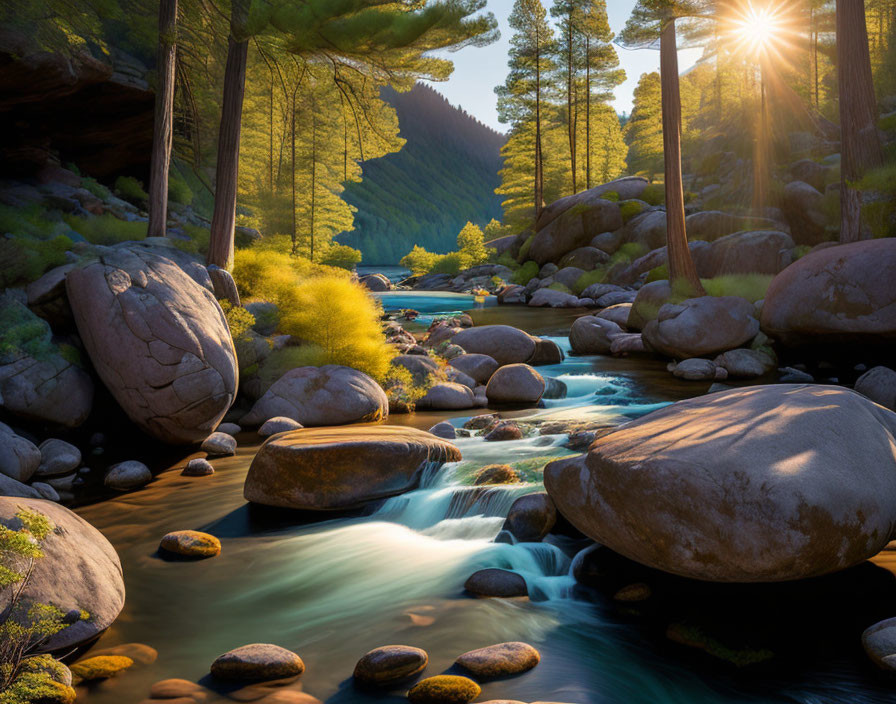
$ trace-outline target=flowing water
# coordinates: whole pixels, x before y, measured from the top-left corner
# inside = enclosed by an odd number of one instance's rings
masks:
[[[403,702],[401,690],[375,696],[354,690],[349,679],[355,663],[369,648],[399,642],[422,647],[431,655],[427,675],[446,671],[461,652],[497,642],[523,639],[542,652],[542,664],[523,676],[485,684],[481,700],[497,698],[595,704],[680,704],[754,702],[893,702],[889,689],[876,681],[854,644],[822,661],[805,663],[792,672],[745,675],[683,655],[621,613],[606,596],[576,586],[570,574],[571,556],[579,546],[564,538],[536,544],[493,543],[514,498],[542,488],[533,469],[529,484],[482,488],[470,486],[473,473],[485,464],[510,462],[537,469],[551,459],[570,455],[561,434],[493,444],[474,437],[457,440],[464,461],[427,470],[418,490],[388,500],[364,515],[342,516],[319,522],[303,522],[293,514],[248,505],[241,496],[244,476],[258,446],[257,436],[245,433],[236,456],[216,461],[214,476],[188,479],[179,475],[185,459],[142,490],[77,509],[109,538],[121,555],[127,590],[125,610],[94,649],[138,641],[159,650],[159,658],[81,693],[78,700],[98,704],[140,702],[156,680],[177,677],[212,685],[207,676],[209,663],[222,652],[250,642],[274,642],[299,653],[308,667],[299,687],[328,703]],[[567,384],[567,398],[547,401],[544,408],[507,415],[589,418],[616,424],[707,388],[673,380],[658,362],[569,356],[563,363],[539,369]],[[484,567],[506,567],[524,575],[530,587],[530,599],[471,599],[461,589],[470,573]],[[478,323],[506,321],[567,345],[565,333],[576,312],[486,309],[472,311]],[[210,532],[222,540],[222,555],[200,562],[162,560],[156,551],[159,539],[168,531],[189,528]],[[469,309],[468,298],[426,294],[400,294],[397,306],[437,312]],[[427,428],[447,416],[458,426],[471,412],[395,415],[390,421]]]

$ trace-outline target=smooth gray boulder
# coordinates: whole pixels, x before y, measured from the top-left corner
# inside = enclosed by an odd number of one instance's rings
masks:
[[[240,420],[241,426],[259,426],[269,419],[280,416],[287,417],[305,426],[327,426],[363,422],[376,422],[388,417],[388,400],[384,391],[374,380],[362,372],[348,367],[336,365],[326,365],[321,367],[300,367],[292,369],[279,378]]]
[[[606,319],[594,316],[584,316],[575,320],[570,330],[569,340],[573,351],[579,354],[606,354],[610,352],[612,340],[615,336],[625,332],[616,323]]]
[[[877,554],[893,537],[896,519],[896,415],[850,390],[831,386],[775,384],[722,391],[675,403],[620,427],[617,431],[597,439],[586,456],[553,462],[545,468],[545,487],[563,516],[594,541],[650,567],[696,579],[725,582],[773,582],[807,578],[845,569]]]
[[[754,338],[759,331],[759,321],[755,318],[756,310],[752,303],[743,298],[732,296],[715,297],[703,296],[698,298],[686,299],[679,304],[667,303],[660,308],[656,318],[646,323],[642,332],[645,343],[653,350],[666,356],[678,359],[713,356],[725,351],[739,347]]]
[[[441,382],[430,387],[424,396],[417,401],[416,407],[422,410],[426,409],[439,410],[460,410],[474,407],[474,394],[472,389],[465,385],[452,382]]]
[[[533,368],[526,364],[512,364],[500,368],[490,379],[486,388],[486,395],[490,403],[538,403],[545,389],[545,379]]]
[[[469,328],[457,332],[451,339],[452,343],[459,346],[467,353],[472,353],[488,355],[497,361],[499,365],[526,362],[530,359],[535,350],[535,339],[528,333],[508,325],[488,325]]]
[[[896,411],[896,371],[884,366],[875,366],[858,378],[855,385],[855,390],[875,402],[891,410]]]
[[[453,358],[448,362],[449,366],[453,367],[465,373],[479,383],[486,383],[491,376],[500,366],[496,360],[488,355],[467,353]]]
[[[110,467],[104,478],[104,484],[109,488],[120,491],[129,491],[143,486],[152,480],[152,475],[148,467],[141,462],[134,460],[123,461]]]
[[[19,482],[27,482],[35,473],[41,462],[41,454],[39,448],[30,441],[18,435],[7,425],[0,423],[0,473]]]

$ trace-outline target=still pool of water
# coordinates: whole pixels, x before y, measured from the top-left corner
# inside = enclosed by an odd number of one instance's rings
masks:
[[[429,676],[447,670],[461,652],[506,640],[525,640],[541,650],[543,662],[528,674],[483,685],[482,701],[493,698],[595,704],[672,704],[796,702],[809,704],[896,702],[889,688],[877,680],[854,643],[784,672],[743,674],[670,647],[664,637],[640,626],[603,595],[576,587],[569,565],[577,545],[562,537],[548,543],[510,545],[493,541],[514,498],[541,488],[540,482],[483,489],[470,487],[471,473],[488,463],[532,461],[536,466],[570,454],[560,434],[494,444],[472,437],[457,440],[464,460],[427,473],[417,490],[386,501],[369,513],[308,523],[291,514],[247,505],[242,496],[243,479],[259,444],[255,435],[244,433],[236,456],[215,461],[216,474],[201,478],[182,478],[177,465],[142,490],[77,509],[109,538],[121,556],[128,595],[124,611],[95,648],[140,641],[158,650],[159,659],[84,691],[78,699],[93,704],[127,704],[143,700],[153,682],[175,676],[208,684],[208,666],[218,654],[250,642],[273,642],[298,652],[308,667],[298,687],[328,703],[406,702],[401,690],[376,696],[354,690],[349,679],[355,663],[368,649],[398,642],[424,648],[430,654]],[[567,384],[568,397],[546,402],[544,408],[512,413],[543,418],[560,415],[619,423],[706,388],[672,379],[659,363],[592,357],[569,357],[560,364],[540,369]],[[475,569],[504,566],[522,573],[530,586],[530,599],[472,599],[463,594],[463,583]],[[156,552],[159,539],[168,531],[189,528],[206,531],[222,539],[222,555],[202,562],[164,561]],[[576,312],[510,310],[503,320],[527,319],[525,327],[568,347],[563,332]],[[425,428],[448,416],[459,426],[467,412],[399,415],[389,421]],[[402,294],[413,308],[463,309],[453,296]],[[500,323],[500,308],[473,313]],[[848,597],[839,608],[851,609]],[[820,609],[818,620],[831,618]]]

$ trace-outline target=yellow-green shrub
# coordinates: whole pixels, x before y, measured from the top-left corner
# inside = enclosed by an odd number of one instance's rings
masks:
[[[701,282],[707,294],[713,296],[738,296],[754,302],[764,298],[768,287],[774,277],[766,274],[726,274],[709,279],[702,279]]]
[[[437,255],[428,251],[419,245],[415,245],[410,252],[401,259],[399,263],[401,266],[411,270],[413,274],[418,275],[424,274],[430,272],[435,263]]]
[[[65,220],[74,231],[80,234],[90,243],[104,245],[112,245],[120,242],[141,240],[145,239],[147,232],[147,223],[139,221],[129,221],[121,220],[110,213],[106,213],[102,215],[85,217],[69,215],[64,216]]]
[[[135,178],[130,176],[119,176],[116,180],[114,185],[116,194],[121,198],[137,205],[140,205],[148,200],[148,194],[144,189],[143,183]]]
[[[603,283],[606,275],[606,270],[605,266],[598,266],[593,270],[582,274],[575,283],[572,289],[576,294],[580,294],[589,286],[596,283]]]
[[[663,204],[665,201],[665,188],[663,183],[653,183],[648,185],[642,193],[640,199],[649,204],[654,206]]]
[[[514,272],[510,280],[512,283],[525,286],[533,278],[539,273],[539,265],[535,262],[530,260],[527,261]]]

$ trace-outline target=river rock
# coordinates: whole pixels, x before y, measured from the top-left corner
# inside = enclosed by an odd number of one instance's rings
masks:
[[[589,246],[595,234],[619,229],[623,224],[618,204],[601,198],[597,197],[583,199],[551,221],[539,228],[532,240],[527,257],[540,265],[550,262],[560,261],[565,255],[579,248]]]
[[[546,492],[538,492],[519,497],[514,501],[509,510],[502,529],[507,530],[520,542],[537,542],[543,539],[555,525],[557,518],[557,513],[553,500]]]
[[[596,306],[602,308],[606,308],[620,304],[633,303],[638,292],[627,290],[615,291],[606,293],[595,301]]]
[[[530,645],[522,642],[506,642],[466,652],[457,658],[456,664],[468,671],[477,678],[490,678],[503,677],[519,674],[535,667],[540,662],[540,653]]]
[[[229,435],[234,436],[242,431],[242,428],[238,424],[230,422],[223,422],[216,428],[216,432],[225,433]]]
[[[94,385],[91,377],[84,369],[78,351],[71,345],[61,345],[54,342],[49,325],[11,295],[2,295],[0,299],[0,408],[19,417],[39,422],[73,428],[81,425],[87,418],[91,410],[94,396]]]
[[[79,334],[98,374],[128,416],[145,431],[164,442],[182,444],[201,442],[217,426],[235,398],[238,378],[236,356],[227,321],[213,294],[195,281],[169,258],[158,256],[144,247],[102,249],[99,260],[68,272],[66,286]]]
[[[365,426],[350,428],[328,428],[296,430],[271,437],[261,447],[253,460],[245,481],[244,496],[249,501],[258,504],[308,510],[329,510],[354,508],[371,501],[400,494],[415,487],[423,470],[430,464],[459,461],[462,453],[452,444],[420,430],[395,426]]]
[[[178,700],[179,704],[189,704],[190,701],[195,702],[204,700],[207,696],[204,688],[200,685],[191,681],[182,679],[173,678],[156,682],[150,687],[149,694],[151,700]]]
[[[523,438],[523,434],[518,425],[512,422],[507,421],[499,423],[484,436],[484,440],[489,442],[500,441],[518,440]]]
[[[823,575],[855,565],[878,553],[891,538],[896,511],[896,454],[893,449],[896,415],[854,392],[837,387],[768,385],[723,391],[679,402],[644,416],[595,441],[586,457],[550,463],[545,470],[545,487],[564,517],[589,537],[619,553],[651,567],[692,578],[719,582],[775,582]]]
[[[453,367],[465,373],[479,383],[486,383],[492,375],[500,366],[494,358],[484,354],[471,354],[467,353],[453,358],[449,361],[449,366]]]
[[[35,474],[40,477],[48,477],[68,474],[81,465],[82,457],[80,450],[72,444],[56,438],[50,438],[41,443],[39,447],[41,458],[40,464]]]
[[[548,288],[541,288],[533,294],[528,303],[529,307],[543,307],[562,308],[581,307],[580,299],[576,296],[565,292]]]
[[[87,658],[70,665],[74,683],[89,682],[110,678],[130,668],[135,663],[131,658],[119,655],[102,655]]]
[[[476,486],[507,484],[518,483],[522,481],[516,471],[510,465],[502,464],[492,464],[484,467],[477,472],[474,482]]]
[[[428,655],[423,649],[402,645],[389,645],[373,649],[364,655],[356,664],[353,675],[355,682],[363,686],[389,686],[406,680],[422,672],[428,664]]]
[[[499,597],[506,598],[524,596],[528,596],[528,590],[524,577],[512,571],[498,568],[487,568],[479,570],[471,575],[464,584],[464,588],[469,592],[478,596],[487,597]]]
[[[502,367],[491,377],[486,388],[487,397],[490,403],[538,403],[545,389],[545,383],[543,377],[533,368],[526,364],[512,364]]]
[[[896,618],[890,618],[872,625],[862,633],[862,645],[869,658],[881,669],[891,673],[896,672]]]
[[[611,343],[610,350],[610,354],[617,356],[625,356],[629,354],[644,353],[648,350],[643,341],[643,336],[639,333],[624,333],[614,337]]]
[[[51,501],[58,502],[60,501],[60,497],[57,491],[49,484],[42,482],[33,482],[30,486],[40,494],[41,498]]]
[[[881,238],[834,246],[810,252],[777,275],[768,288],[762,307],[761,322],[763,331],[785,346],[817,345],[837,343],[858,347],[868,344],[894,346],[896,342],[896,249],[896,238]]]
[[[259,436],[266,437],[279,433],[303,428],[302,424],[290,418],[282,416],[276,416],[265,421],[260,427],[257,432]]]
[[[0,496],[34,498],[40,499],[44,497],[35,489],[27,484],[14,479],[0,472]]]
[[[606,252],[590,245],[580,247],[567,254],[561,259],[560,264],[563,268],[574,267],[586,271],[591,271],[608,262],[610,257]],[[571,288],[574,286],[567,285]],[[573,285],[577,282],[573,281]]]
[[[195,458],[188,461],[182,473],[183,476],[206,476],[214,474],[215,470],[209,461],[203,458]]]
[[[795,245],[791,237],[787,233],[776,231],[748,231],[730,234],[715,241],[709,250],[707,265],[711,277],[734,274],[777,274],[792,262],[792,251]]]
[[[465,352],[488,355],[494,359],[500,365],[516,363],[525,363],[531,358],[535,350],[535,341],[533,337],[523,331],[508,325],[489,325],[465,329],[452,336],[452,342],[462,348]]]
[[[141,487],[148,483],[152,480],[152,475],[148,467],[139,461],[131,460],[119,463],[114,465],[109,469],[104,478],[104,483],[106,487],[121,491],[127,491]]]
[[[41,463],[41,453],[38,447],[25,438],[19,436],[7,425],[0,423],[0,473],[19,482],[27,482],[34,474]]]
[[[374,422],[382,420],[388,416],[388,400],[384,391],[374,380],[362,372],[348,367],[336,365],[326,365],[321,367],[306,366],[292,369],[279,378],[240,421],[241,425],[257,426],[274,417],[285,416],[305,426],[330,426],[361,422]]]
[[[481,689],[474,681],[465,677],[450,675],[439,675],[422,680],[408,692],[408,699],[411,704],[467,704],[479,696]]]
[[[608,293],[622,291],[626,290],[616,284],[600,283],[596,283],[588,286],[582,292],[582,296],[596,300]]]
[[[610,350],[612,338],[624,332],[619,325],[612,321],[594,316],[584,316],[575,320],[571,327],[569,337],[572,350],[580,354],[607,354]]]
[[[305,668],[303,661],[296,653],[273,644],[250,644],[232,650],[218,657],[212,664],[210,669],[212,676],[221,680],[236,681],[263,681],[296,677],[302,674]]]
[[[562,362],[564,358],[563,352],[554,340],[542,338],[535,338],[536,345],[535,350],[532,355],[526,363],[533,366],[543,365],[558,364]]]
[[[795,181],[785,185],[783,192],[783,210],[794,239],[798,244],[815,245],[825,240],[825,227],[827,220],[824,211],[824,197],[822,193],[805,182]]]
[[[360,277],[358,282],[372,292],[382,292],[392,290],[392,285],[389,279],[382,274],[377,273],[365,275]]]
[[[472,408],[475,404],[474,393],[468,386],[452,382],[444,382],[432,385],[423,397],[418,400],[416,405],[418,409],[449,410],[459,410]]]
[[[188,557],[205,558],[216,556],[221,553],[221,543],[216,537],[206,533],[192,530],[181,530],[168,533],[162,539],[160,543],[160,549],[166,552]]]
[[[741,348],[724,352],[713,360],[716,365],[725,369],[729,377],[747,379],[761,377],[774,371],[777,365],[777,360],[764,350],[757,350]]]
[[[722,368],[722,374],[719,373],[719,369],[713,361],[708,359],[694,358],[689,358],[676,363],[670,363],[670,370],[675,377],[687,380],[698,381],[714,380],[723,378],[727,378],[727,372]]]
[[[226,433],[217,431],[211,434],[201,443],[200,450],[211,456],[227,456],[235,454],[237,446],[236,439]]]
[[[620,303],[606,307],[594,316],[598,318],[607,320],[616,324],[623,331],[627,328],[629,316],[633,303]]]
[[[454,439],[458,436],[456,430],[450,422],[443,421],[431,427],[428,432],[437,437],[445,439]]]
[[[896,371],[883,366],[877,366],[867,371],[858,378],[855,385],[855,390],[875,402],[896,412]]]
[[[13,530],[19,530],[21,526],[15,514],[22,508],[42,513],[56,527],[40,545],[44,556],[34,562],[32,573],[22,592],[22,605],[37,602],[54,605],[64,612],[84,610],[89,614],[88,618],[77,620],[41,643],[37,650],[43,652],[70,650],[95,638],[111,625],[123,607],[125,591],[120,562],[114,548],[98,530],[68,509],[47,500],[0,496],[0,523]],[[9,595],[0,592],[0,610],[5,608]]]
[[[651,320],[656,318],[661,307],[667,303],[672,297],[672,291],[668,280],[651,281],[640,288],[632,305],[627,322],[627,327],[632,330],[641,330]]]
[[[448,381],[466,386],[472,390],[478,385],[477,381],[468,375],[459,370],[449,366],[445,371]]]
[[[645,325],[642,333],[644,340],[651,349],[666,356],[679,359],[717,355],[722,352],[739,347],[753,338],[759,331],[759,323],[755,316],[755,306],[745,299],[733,296],[716,297],[704,296],[685,300],[679,304],[667,303],[660,308],[656,318]]]

